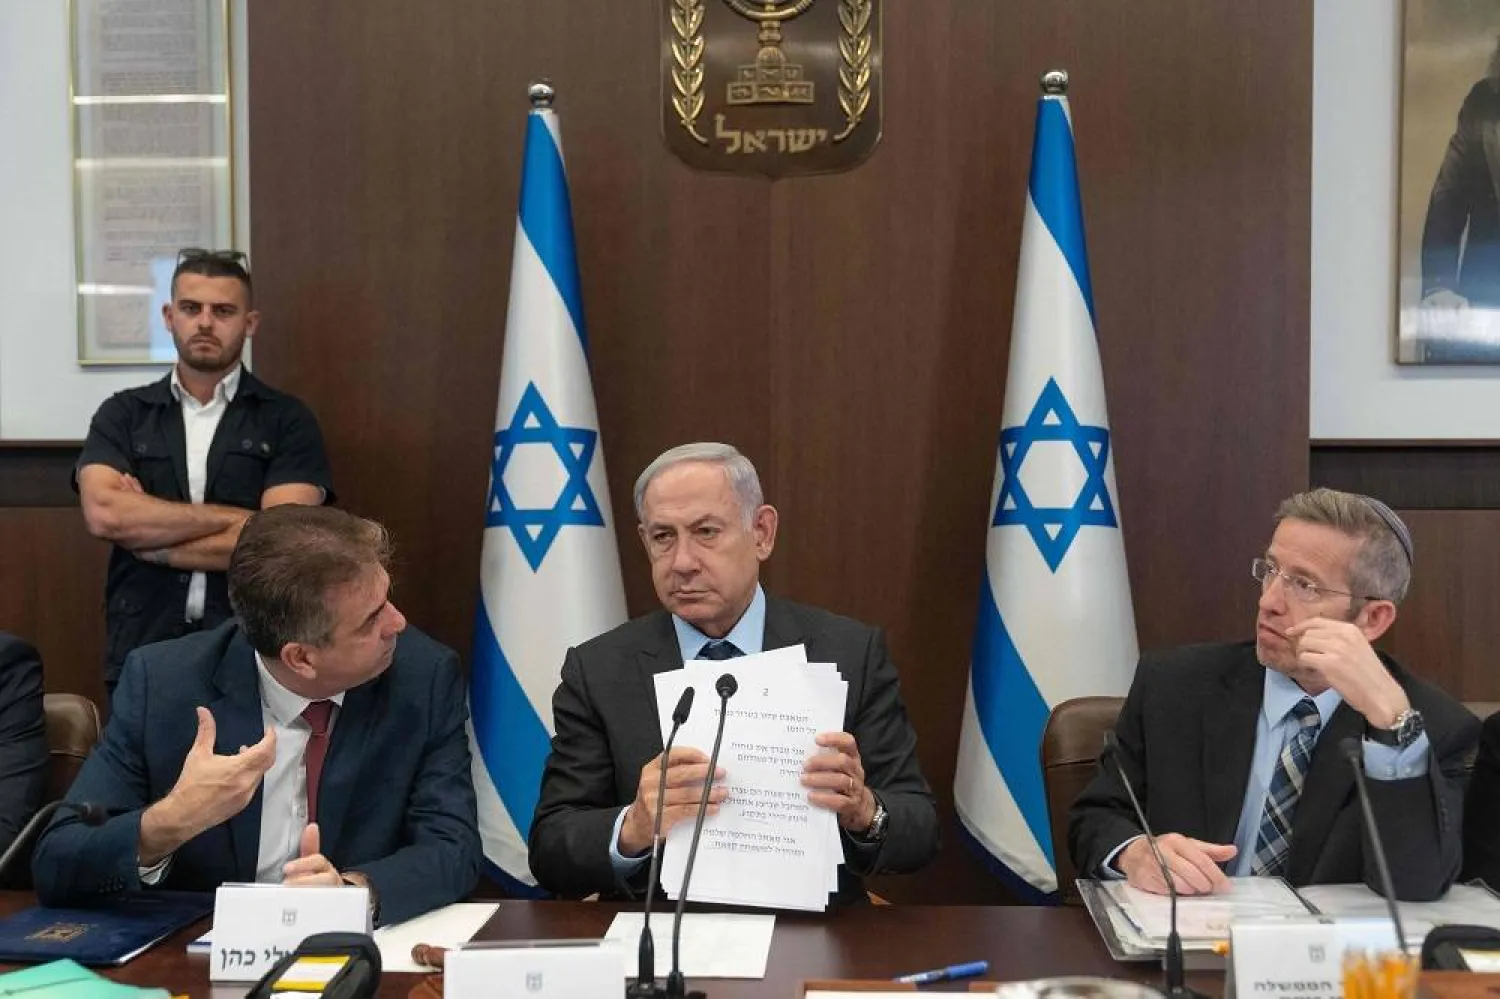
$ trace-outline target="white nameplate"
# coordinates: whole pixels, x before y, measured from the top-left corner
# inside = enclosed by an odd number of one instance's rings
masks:
[[[217,888],[210,951],[210,980],[216,982],[255,982],[310,935],[333,931],[369,933],[368,889],[361,886],[327,887],[229,883]]]
[[[1343,999],[1343,954],[1352,948],[1373,951],[1395,950],[1396,936],[1388,918],[1350,918],[1330,919],[1311,916],[1236,920],[1230,923],[1230,979],[1236,999]]]
[[[620,994],[626,971],[626,949],[593,939],[471,943],[444,956],[444,999],[488,999],[495,996],[524,996],[537,999],[593,999]]]

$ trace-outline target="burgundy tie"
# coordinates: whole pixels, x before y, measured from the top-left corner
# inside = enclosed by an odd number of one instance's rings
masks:
[[[310,725],[312,732],[305,754],[308,823],[317,822],[317,805],[320,779],[328,747],[328,730],[335,702],[329,700],[318,700],[310,703],[301,715]]]

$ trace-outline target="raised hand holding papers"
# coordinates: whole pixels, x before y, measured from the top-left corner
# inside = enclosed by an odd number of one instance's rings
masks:
[[[681,728],[676,744],[708,749],[718,722],[716,706],[710,710],[714,681],[727,671],[739,682],[739,691],[730,704],[720,762],[730,796],[704,826],[690,895],[693,901],[821,911],[837,885],[837,866],[842,860],[842,848],[835,813],[810,804],[801,781],[803,762],[820,748],[814,742],[818,733],[842,730],[848,686],[833,664],[808,664],[804,647],[796,646],[720,662],[693,662],[678,670],[656,675],[656,693],[664,739],[671,726],[670,709],[687,686],[700,688],[701,709]],[[692,827],[686,822],[671,829],[661,867],[661,883],[669,899],[679,897]]]

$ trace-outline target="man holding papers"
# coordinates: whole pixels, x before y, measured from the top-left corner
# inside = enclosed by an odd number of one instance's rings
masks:
[[[676,745],[666,761],[667,794],[657,799],[663,745],[657,676],[701,660],[725,660],[796,646],[809,685],[832,681],[845,699],[843,730],[818,733],[797,779],[809,803],[835,814],[843,863],[838,875],[838,897],[845,902],[863,898],[859,876],[916,871],[936,854],[938,829],[934,800],[918,766],[915,738],[900,695],[897,674],[879,629],[767,595],[758,584],[759,566],[774,549],[778,512],[764,503],[754,466],[732,446],[706,443],[675,447],[650,464],[635,484],[635,504],[656,590],[664,609],[633,620],[569,652],[553,702],[555,732],[529,840],[531,869],[543,887],[563,896],[640,894],[644,889],[654,821],[660,809],[664,831],[692,823],[705,780],[711,742]],[[737,777],[721,765],[711,795],[711,815],[724,803]],[[718,705],[712,686],[698,692],[695,720],[713,719]],[[755,703],[737,698],[730,715]],[[753,662],[735,675],[755,676]]]
[[[1269,548],[1251,567],[1261,588],[1254,643],[1193,646],[1142,657],[1117,725],[1118,753],[1106,749],[1097,776],[1072,807],[1069,832],[1070,855],[1084,876],[1123,877],[1142,889],[1167,890],[1115,769],[1123,768],[1138,792],[1178,891],[1202,894],[1224,886],[1226,874],[1280,876],[1294,885],[1363,882],[1377,892],[1381,886],[1365,836],[1345,743],[1357,749],[1370,780],[1370,796],[1400,900],[1430,900],[1442,894],[1460,871],[1464,764],[1477,741],[1478,723],[1463,706],[1370,646],[1392,625],[1411,579],[1413,548],[1406,526],[1384,503],[1362,496],[1319,488],[1282,502]]]

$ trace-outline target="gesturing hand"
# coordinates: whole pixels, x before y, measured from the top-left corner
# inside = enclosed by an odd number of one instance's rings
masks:
[[[1167,867],[1171,871],[1177,892],[1186,895],[1206,894],[1223,889],[1228,885],[1228,879],[1219,865],[1233,859],[1238,850],[1233,844],[1216,844],[1193,839],[1174,832],[1157,837],[1156,844]],[[1146,837],[1142,836],[1129,844],[1118,856],[1117,865],[1130,884],[1143,890],[1159,894],[1169,893],[1166,884]]]
[[[320,831],[317,823],[310,823],[303,831],[299,846],[299,858],[286,864],[283,871],[283,883],[287,885],[318,885],[338,887],[343,884],[340,872],[320,853]]]

